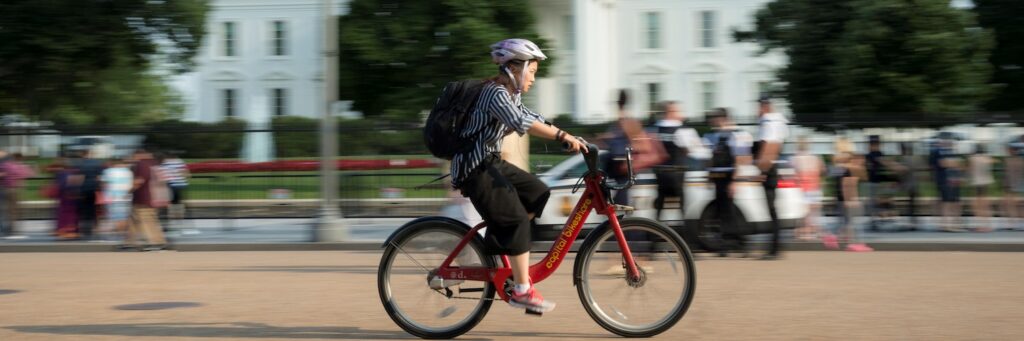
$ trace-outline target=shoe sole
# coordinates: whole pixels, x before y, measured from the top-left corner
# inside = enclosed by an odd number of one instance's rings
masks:
[[[528,310],[532,312],[541,313],[545,313],[554,310],[555,306],[554,304],[549,308],[545,308],[541,307],[518,303],[516,303],[511,300],[507,303],[514,308],[520,309],[524,309]]]

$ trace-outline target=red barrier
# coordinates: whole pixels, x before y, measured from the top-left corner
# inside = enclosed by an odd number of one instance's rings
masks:
[[[237,161],[225,160],[223,161],[205,161],[189,163],[188,168],[191,173],[236,172],[269,172],[292,171],[314,171],[319,170],[319,160],[287,160],[252,163],[248,163]],[[385,160],[337,160],[337,170],[373,170],[396,169],[433,168],[440,166],[439,160],[433,159],[389,159]]]

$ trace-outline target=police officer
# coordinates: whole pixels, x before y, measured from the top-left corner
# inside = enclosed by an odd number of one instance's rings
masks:
[[[713,131],[705,135],[704,140],[710,151],[710,164],[708,168],[709,180],[715,185],[715,209],[721,223],[722,244],[718,250],[720,256],[726,256],[728,251],[736,250],[746,255],[744,234],[733,217],[735,216],[733,198],[735,179],[737,175],[737,168],[751,163],[751,147],[753,139],[749,134],[736,128],[729,118],[728,110],[724,108],[715,108],[706,114],[707,120]]]
[[[775,164],[779,157],[783,143],[788,135],[788,122],[782,114],[773,111],[770,96],[762,95],[759,99],[759,125],[758,140],[754,146],[755,164],[764,176],[763,186],[765,191],[767,204],[771,218],[772,239],[768,252],[760,259],[767,260],[773,260],[779,258],[780,246],[780,234],[781,230],[775,204],[775,193],[777,186],[778,176]]]
[[[704,159],[708,158],[708,153],[696,131],[692,128],[684,126],[685,117],[678,104],[674,101],[666,101],[659,104],[659,108],[662,116],[654,125],[654,132],[666,151],[668,158],[654,169],[657,181],[657,196],[654,203],[658,220],[662,219],[665,198],[678,198],[680,210],[682,214],[680,219],[685,220],[685,172],[687,168],[687,162],[690,158],[697,159]]]

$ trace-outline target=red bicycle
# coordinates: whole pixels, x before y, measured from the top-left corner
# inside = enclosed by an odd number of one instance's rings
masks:
[[[630,174],[628,183],[617,186],[607,184],[605,174],[597,168],[598,148],[592,144],[584,155],[589,170],[582,178],[585,191],[549,252],[529,269],[533,283],[539,283],[552,275],[569,254],[591,210],[607,216],[607,221],[594,228],[586,237],[576,253],[572,279],[586,311],[600,326],[618,335],[629,337],[649,337],[668,330],[686,313],[695,293],[695,268],[690,250],[678,234],[660,222],[636,217],[619,217],[616,211],[630,208],[609,203],[610,191],[628,188],[633,182],[631,157],[626,153]],[[494,300],[508,301],[513,286],[509,257],[487,255],[479,230],[485,227],[483,223],[472,228],[456,220],[444,217],[424,217],[407,223],[387,239],[378,272],[378,286],[380,298],[389,316],[405,331],[422,338],[452,338],[468,332],[484,318]]]

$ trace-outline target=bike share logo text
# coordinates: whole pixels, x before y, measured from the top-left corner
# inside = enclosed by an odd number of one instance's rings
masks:
[[[562,233],[555,245],[553,252],[551,252],[545,264],[546,268],[551,269],[554,265],[561,257],[565,248],[569,243],[571,238],[574,236],[577,229],[582,222],[583,218],[589,210],[589,207],[592,201],[588,197],[582,204],[577,211],[569,225]]]

